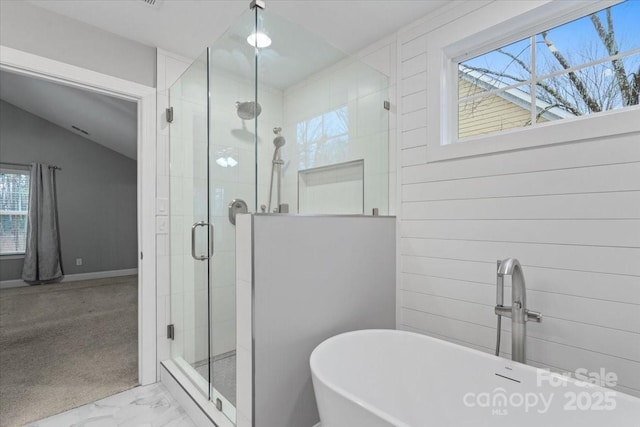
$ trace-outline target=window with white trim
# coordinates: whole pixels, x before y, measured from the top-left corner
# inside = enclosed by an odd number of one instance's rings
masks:
[[[25,250],[27,227],[29,196],[29,184],[30,176],[29,171],[16,169],[0,168],[0,255],[24,254]]]
[[[640,18],[640,1],[626,1],[493,50],[484,54],[456,62],[457,81],[457,129],[452,140],[442,140],[443,144],[518,128],[536,127],[542,123],[630,108],[638,105],[640,100],[640,27],[637,23]]]

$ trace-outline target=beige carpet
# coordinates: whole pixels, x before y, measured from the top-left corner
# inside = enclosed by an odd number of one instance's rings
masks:
[[[19,426],[114,394],[137,385],[137,276],[119,277],[0,290],[0,427]]]

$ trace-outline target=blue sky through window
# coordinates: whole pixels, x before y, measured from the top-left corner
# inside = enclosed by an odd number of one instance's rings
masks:
[[[570,59],[571,65],[575,66],[598,59],[609,56],[592,22],[590,15],[548,30],[548,38],[563,55]],[[527,67],[531,67],[530,38],[526,38],[499,49],[508,54],[499,53],[498,49],[468,60],[461,64],[500,71],[511,76],[516,76],[522,80],[526,80],[530,74],[516,62],[520,59]],[[621,53],[640,48],[640,0],[630,0],[614,6],[611,9],[615,32],[615,37]],[[562,69],[539,33],[536,37],[536,44],[537,48],[536,57],[537,64],[536,71],[539,76]],[[608,27],[605,9],[596,13],[607,30]],[[503,83],[508,84],[518,83],[513,79],[505,78]]]
[[[640,1],[632,0],[610,7],[617,52],[609,52],[598,32],[590,14],[586,16],[463,62],[459,70],[482,84],[484,90],[500,89],[509,86],[520,85],[510,90],[526,94],[531,93],[532,62],[535,56],[538,99],[562,109],[574,116],[615,109],[638,104],[638,95],[631,90],[625,92],[616,77],[624,75],[632,87],[635,77],[640,71]],[[605,32],[610,28],[606,8],[594,14],[598,17]],[[616,74],[612,60],[606,59],[617,53],[625,56],[617,63],[625,68]],[[568,67],[583,67],[572,75],[564,74],[548,76],[553,73],[561,73]],[[468,93],[460,92],[460,98],[477,95],[472,91]],[[534,39],[536,44],[535,55],[532,53],[531,44]],[[586,65],[599,60],[606,60],[599,64]]]

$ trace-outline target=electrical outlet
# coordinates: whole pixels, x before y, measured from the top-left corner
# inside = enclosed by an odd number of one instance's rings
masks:
[[[81,258],[76,258],[76,266],[81,266],[83,263],[83,259]]]

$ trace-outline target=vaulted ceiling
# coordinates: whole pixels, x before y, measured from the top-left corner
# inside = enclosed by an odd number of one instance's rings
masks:
[[[224,33],[249,7],[249,0],[147,0],[26,0],[31,4],[122,36],[148,46],[157,47],[194,59]],[[33,78],[2,72],[0,76],[0,97],[8,102],[54,123],[92,141],[103,145],[131,158],[136,158],[136,104]],[[352,54],[445,4],[445,0],[265,0],[268,9],[311,32],[348,54]],[[300,44],[300,38],[291,37],[291,44]],[[85,130],[88,134],[75,130],[72,126]],[[287,46],[279,46],[286,51]]]
[[[2,71],[0,75],[0,99],[53,123],[69,131],[133,159],[137,158],[137,107],[135,103],[31,77]]]
[[[197,57],[206,47],[217,39],[249,6],[249,0],[156,0],[154,7],[144,0],[28,0],[32,4],[103,29],[149,46],[157,47],[193,58]],[[352,54],[443,5],[447,0],[265,0],[267,8],[316,34],[347,53]]]

